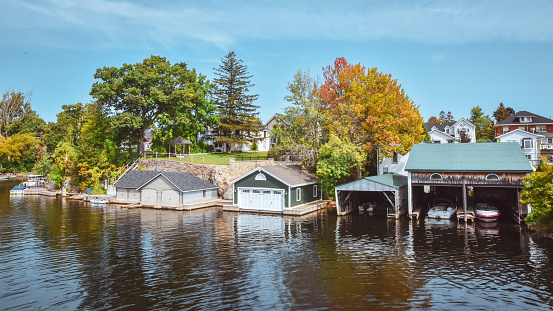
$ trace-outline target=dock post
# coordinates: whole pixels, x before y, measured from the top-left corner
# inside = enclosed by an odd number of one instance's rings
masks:
[[[464,219],[465,225],[467,222],[467,204],[466,187],[466,177],[463,177],[462,181],[463,189],[463,205],[464,215]]]

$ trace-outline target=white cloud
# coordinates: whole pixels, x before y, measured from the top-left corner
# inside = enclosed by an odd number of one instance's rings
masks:
[[[219,1],[153,2],[140,3],[102,0],[82,1],[65,0],[35,1],[6,0],[0,15],[0,28],[11,41],[25,40],[23,44],[32,44],[80,48],[84,45],[96,48],[115,47],[128,47],[160,44],[166,46],[211,44],[224,48],[239,40],[252,39],[370,40],[386,39],[428,43],[457,43],[491,41],[553,42],[553,2],[545,0],[531,1],[397,1],[393,2],[371,1],[318,1],[308,2],[288,1],[266,2]]]

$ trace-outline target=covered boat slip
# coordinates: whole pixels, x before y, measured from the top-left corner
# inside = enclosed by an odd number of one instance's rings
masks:
[[[532,167],[517,143],[469,143],[465,144],[420,144],[413,147],[405,169],[408,173],[409,191],[409,216],[416,218],[422,217],[435,197],[445,197],[456,203],[459,220],[471,220],[474,216],[474,206],[479,203],[484,203],[496,206],[504,216],[508,216],[520,223],[529,212],[528,207],[520,203],[520,189],[524,186],[522,182],[525,175],[533,171]]]
[[[385,215],[391,218],[398,218],[407,212],[408,178],[403,175],[392,173],[388,174],[368,177],[342,185],[336,187],[336,206],[338,215],[343,215],[366,208],[369,203],[374,209],[372,213]]]

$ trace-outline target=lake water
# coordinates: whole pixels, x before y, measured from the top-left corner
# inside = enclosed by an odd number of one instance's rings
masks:
[[[9,189],[16,183],[3,181],[0,185],[0,309],[5,310],[252,310],[385,310],[393,309],[456,310],[549,310],[553,308],[553,246],[549,240],[533,240],[524,229],[512,224],[462,226],[455,223],[418,223],[403,219],[399,221],[361,215],[338,217],[334,211],[322,211],[299,217],[224,212],[215,207],[191,212],[145,209],[125,209],[118,206],[96,207],[76,201],[37,196],[9,197]]]

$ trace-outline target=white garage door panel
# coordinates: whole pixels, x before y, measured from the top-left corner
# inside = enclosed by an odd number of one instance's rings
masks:
[[[166,190],[162,192],[162,202],[163,204],[172,205],[178,205],[179,203],[179,194],[177,191],[171,190]]]
[[[239,204],[240,208],[251,209],[273,211],[282,211],[284,206],[284,191],[276,190],[247,189],[246,189],[240,189],[240,197]]]
[[[157,192],[156,190],[146,189],[142,191],[142,202],[149,203],[156,203],[157,201]]]

